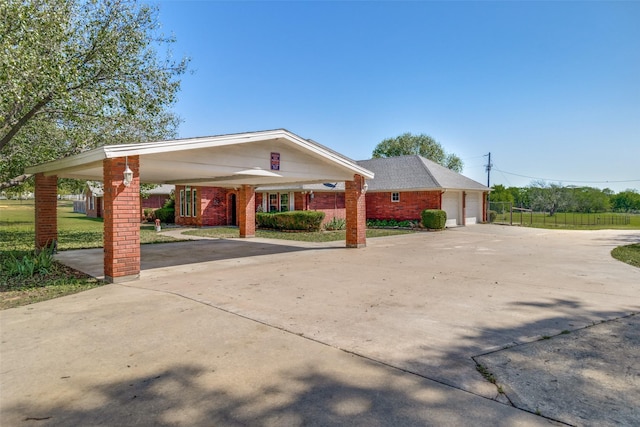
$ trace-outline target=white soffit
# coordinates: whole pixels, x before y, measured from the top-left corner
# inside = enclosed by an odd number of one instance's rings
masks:
[[[107,158],[115,158],[140,155],[140,177],[142,182],[231,186],[246,184],[278,184],[292,182],[320,182],[327,179],[340,180],[350,180],[355,172],[371,180],[373,173],[340,154],[318,144],[304,139],[283,129],[269,131],[174,140],[146,143],[105,146],[63,159],[27,168],[27,173],[41,173],[81,179],[103,180],[102,161]],[[269,172],[270,150],[282,152],[282,169]]]

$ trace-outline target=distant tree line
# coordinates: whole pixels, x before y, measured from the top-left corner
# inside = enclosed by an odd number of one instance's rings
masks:
[[[590,187],[564,186],[555,183],[533,182],[529,187],[506,187],[502,185],[493,185],[490,197],[491,202],[503,202],[510,203],[515,207],[547,212],[552,215],[558,212],[571,212],[592,213],[605,212],[640,213],[640,194],[635,188],[616,193],[609,189],[601,189]]]

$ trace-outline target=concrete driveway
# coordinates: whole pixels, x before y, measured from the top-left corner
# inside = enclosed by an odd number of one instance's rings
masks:
[[[543,337],[551,337],[640,311],[640,270],[612,259],[608,252],[617,245],[640,241],[638,231],[557,231],[478,225],[439,232],[370,239],[366,249],[343,249],[342,244],[312,244],[259,240],[214,240],[143,246],[141,281],[111,285],[66,298],[0,312],[2,328],[2,418],[14,422],[42,418],[37,425],[101,424],[180,425],[531,425],[550,423],[532,412],[566,422],[574,420],[565,407],[520,405],[530,413],[511,407],[506,396],[479,374],[472,357],[509,347],[521,348]],[[101,259],[101,251],[77,251],[59,254],[63,262],[91,265],[91,256]],[[633,374],[620,375],[633,400],[639,394]],[[598,414],[597,404],[592,413],[594,423],[608,424],[607,414]],[[622,397],[619,406],[630,405]]]

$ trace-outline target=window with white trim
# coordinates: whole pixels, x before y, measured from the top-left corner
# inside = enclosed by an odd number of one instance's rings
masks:
[[[284,212],[288,211],[295,210],[293,193],[286,192],[284,193],[264,193],[263,198],[263,209],[267,212]]]
[[[197,191],[198,190],[194,189],[192,191],[192,216],[195,217],[197,216],[197,210],[198,202],[197,195]]]
[[[394,202],[399,202],[400,200],[400,193],[398,192],[395,192],[391,193],[391,201]]]
[[[268,211],[271,212],[276,212],[279,210],[278,201],[278,194],[276,193],[270,193],[269,196],[269,202]]]
[[[185,192],[185,216],[187,217],[191,216],[191,189],[190,187],[186,187]]]

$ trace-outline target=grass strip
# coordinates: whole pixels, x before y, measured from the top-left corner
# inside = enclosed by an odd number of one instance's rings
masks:
[[[616,247],[611,251],[611,255],[616,259],[638,268],[640,268],[640,243],[639,243]]]

